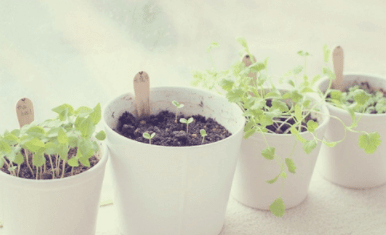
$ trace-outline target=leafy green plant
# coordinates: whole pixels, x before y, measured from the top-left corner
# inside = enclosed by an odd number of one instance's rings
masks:
[[[11,175],[19,177],[21,165],[25,162],[32,176],[37,179],[41,179],[44,173],[51,173],[52,179],[64,177],[67,166],[71,167],[71,175],[73,174],[73,170],[81,164],[86,167],[90,167],[90,163],[89,159],[99,150],[99,143],[95,140],[104,140],[106,137],[104,130],[95,134],[96,126],[101,119],[101,108],[99,103],[94,109],[83,106],[75,110],[70,104],[64,104],[53,109],[51,109],[59,115],[54,119],[48,119],[40,124],[32,123],[10,132],[6,131],[0,137],[0,168],[5,167]],[[71,149],[76,150],[76,154],[69,159],[69,153]],[[47,165],[46,161],[50,162]]]
[[[193,122],[194,121],[193,117],[190,117],[188,120],[184,118],[182,118],[181,117],[180,122],[186,124],[186,133],[188,133],[188,128],[189,124]]]
[[[205,129],[201,129],[200,132],[201,137],[202,135],[202,145],[204,142],[205,138],[207,135],[206,130]]]
[[[266,145],[266,147],[261,154],[266,160],[273,160],[279,165],[279,172],[275,178],[265,181],[270,184],[275,183],[278,179],[282,179],[282,192],[284,185],[284,181],[287,177],[287,172],[292,174],[296,173],[296,167],[292,158],[296,144],[300,143],[307,154],[311,153],[320,141],[331,148],[344,139],[334,142],[330,142],[316,135],[316,130],[319,124],[315,116],[322,115],[320,108],[323,102],[312,98],[308,94],[317,92],[314,86],[321,76],[317,75],[311,78],[306,73],[308,52],[300,51],[297,54],[304,58],[304,64],[290,71],[282,77],[281,81],[284,81],[290,85],[290,89],[287,90],[279,89],[273,81],[267,70],[268,58],[262,61],[254,61],[254,56],[250,53],[249,48],[245,39],[239,38],[237,41],[242,47],[239,60],[231,65],[229,69],[220,71],[216,69],[212,59],[212,68],[208,70],[200,71],[193,71],[192,86],[199,86],[210,90],[215,91],[224,96],[231,102],[237,104],[243,112],[246,119],[246,124],[244,128],[244,138],[247,138],[256,133],[260,134]],[[278,156],[275,147],[269,145],[264,135],[269,134],[292,134],[297,140],[292,151],[289,151],[289,156]],[[280,217],[284,215],[285,210],[285,206],[280,193],[279,197],[271,204],[270,209],[273,214]],[[242,58],[247,54],[252,61],[251,65],[247,66],[242,62]],[[308,140],[302,137],[301,132],[308,131],[313,137]],[[219,45],[216,42],[209,47],[208,52],[212,58],[211,50]],[[353,131],[354,124],[348,127],[342,122],[345,128],[345,134],[347,130]],[[257,79],[253,79],[249,74],[255,74],[258,73]],[[330,69],[325,71],[333,74]],[[369,149],[368,142],[365,148]]]
[[[153,137],[154,137],[156,133],[154,131],[151,135],[147,132],[144,132],[143,135],[144,138],[149,140],[149,144],[151,145],[151,141]]]
[[[182,108],[183,106],[184,108],[184,104],[181,104],[174,100],[173,99],[172,103],[176,108],[175,121],[177,124],[177,120],[178,110]]]

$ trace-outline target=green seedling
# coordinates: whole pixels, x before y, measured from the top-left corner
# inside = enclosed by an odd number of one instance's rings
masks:
[[[32,123],[24,126],[20,129],[16,129],[10,132],[6,131],[0,137],[0,168],[4,168],[13,176],[19,177],[21,164],[25,162],[28,156],[32,158],[32,165],[29,169],[32,175],[37,179],[41,179],[45,173],[52,173],[52,179],[65,177],[65,170],[68,165],[72,170],[81,164],[86,167],[90,167],[89,159],[99,150],[99,145],[96,140],[103,140],[107,137],[104,131],[95,133],[96,126],[101,119],[101,107],[99,103],[95,108],[81,107],[75,110],[69,104],[64,104],[53,109],[54,112],[58,114],[57,118],[47,120],[40,124]],[[76,155],[69,159],[68,156],[70,149],[76,149]]]
[[[184,118],[182,118],[181,117],[180,122],[186,124],[187,128],[186,126],[186,133],[188,133],[188,128],[189,124],[193,122],[194,118],[193,120],[193,117],[190,117],[188,120]]]
[[[267,146],[260,155],[268,160],[274,160],[278,165],[279,170],[276,177],[265,182],[272,184],[280,179],[283,183],[282,190],[288,174],[296,174],[296,166],[293,157],[295,145],[300,143],[305,153],[311,153],[317,146],[319,141],[331,147],[344,140],[345,137],[335,142],[330,142],[316,135],[316,130],[319,126],[318,122],[311,118],[321,114],[320,108],[325,100],[310,99],[309,93],[320,93],[314,88],[316,83],[322,76],[318,75],[309,78],[307,71],[307,59],[310,54],[302,50],[297,53],[302,59],[302,65],[297,66],[281,77],[280,81],[286,83],[291,87],[286,91],[281,90],[268,72],[268,58],[262,61],[254,61],[248,66],[242,61],[245,55],[254,58],[250,51],[245,39],[241,38],[237,40],[241,46],[240,59],[228,69],[220,71],[216,69],[212,59],[211,50],[218,47],[218,43],[210,45],[208,52],[212,62],[211,68],[203,71],[194,71],[191,84],[216,92],[226,97],[229,102],[237,104],[243,112],[246,122],[244,129],[244,138],[248,138],[256,133],[261,135]],[[291,134],[297,139],[292,150],[288,150],[288,156],[278,156],[275,147],[270,146],[265,137],[266,133],[275,134]],[[372,133],[362,133],[359,144],[367,152],[372,152],[380,144],[379,135]],[[271,211],[275,216],[282,217],[285,212],[285,205],[280,195],[270,206]],[[323,70],[323,75],[330,75],[330,87],[335,74],[326,66]],[[354,132],[355,122],[350,126],[346,126],[341,122],[344,126],[345,130]],[[301,132],[309,132],[312,139],[303,139]],[[331,55],[331,50],[323,56],[328,59]],[[364,101],[364,96],[360,95],[357,99]],[[325,98],[330,90],[322,94]],[[250,74],[256,74],[256,80]],[[378,108],[383,110],[383,105]]]
[[[149,140],[149,144],[151,145],[151,141],[153,137],[154,137],[156,133],[154,131],[151,135],[147,132],[144,132],[143,135],[144,138]]]
[[[204,142],[205,138],[207,135],[206,131],[204,130],[206,129],[202,129],[201,128],[200,133],[202,137],[202,145]]]
[[[184,104],[181,104],[174,100],[173,99],[172,104],[176,107],[175,122],[176,124],[177,122],[177,120],[178,110],[182,108],[183,106],[184,108]]]

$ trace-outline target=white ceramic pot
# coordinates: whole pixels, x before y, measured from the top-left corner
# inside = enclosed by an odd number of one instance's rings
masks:
[[[185,105],[180,111],[185,115],[200,114],[204,116],[213,118],[232,133],[230,137],[217,142],[200,146],[184,147],[172,147],[158,146],[141,143],[122,136],[113,130],[117,125],[119,117],[126,111],[133,113],[135,109],[133,93],[129,93],[121,95],[109,102],[103,113],[103,118],[107,135],[107,141],[110,153],[113,179],[115,186],[114,204],[117,211],[118,225],[121,234],[152,235],[164,234],[171,235],[215,235],[219,234],[223,226],[226,209],[235,168],[240,149],[245,121],[241,111],[237,105],[229,103],[225,98],[213,93],[195,88],[183,87],[159,87],[151,89],[150,96],[151,113],[156,114],[162,110],[176,111],[171,101],[175,100]]]
[[[341,143],[332,148],[323,146],[321,150],[321,156],[318,162],[318,169],[323,176],[328,180],[334,183],[345,187],[354,188],[369,188],[379,186],[386,183],[386,114],[363,114],[357,126],[356,130],[360,131],[373,132],[377,131],[380,135],[381,139],[381,143],[373,154],[366,154],[364,150],[359,148],[358,143],[359,134],[348,132],[345,140]],[[354,81],[368,81],[371,86],[377,88],[382,88],[386,91],[386,79],[381,77],[363,74],[345,74],[344,79],[344,84],[346,88],[351,86]],[[326,138],[331,141],[336,141],[340,139],[344,136],[344,130],[342,124],[337,120],[332,117],[326,132]],[[327,103],[330,114],[339,118],[348,126],[353,122],[348,112],[344,110]],[[324,92],[328,85],[328,79],[326,78],[319,84],[319,88]]]
[[[7,235],[82,235],[95,235],[96,229],[96,221],[99,207],[99,203],[106,162],[108,157],[106,145],[104,143],[98,155],[101,159],[99,163],[87,171],[71,177],[61,179],[47,180],[40,180],[22,179],[0,172],[1,198],[0,204],[2,204],[3,210],[3,216],[4,227],[2,232]]]
[[[281,194],[282,184],[280,177],[274,184],[269,184],[265,181],[275,178],[280,172],[280,167],[275,161],[266,159],[262,156],[261,152],[267,147],[261,134],[256,133],[247,139],[243,139],[242,144],[242,151],[237,166],[234,178],[232,190],[232,196],[241,203],[249,207],[265,210],[269,210],[269,205]],[[292,158],[296,167],[296,174],[288,173],[284,183],[284,188],[281,196],[287,209],[297,206],[307,197],[310,182],[321,145],[319,141],[316,148],[309,154],[305,153],[300,142],[292,134],[274,134],[266,133],[265,136],[268,143],[271,147],[275,147],[275,154],[283,159],[290,157],[290,153],[294,151]],[[329,119],[328,110],[323,104],[321,108],[322,115],[316,115],[312,114],[312,116],[317,118],[319,125],[315,132],[318,137],[322,138],[325,132]],[[307,140],[313,139],[309,132],[304,132],[300,135]],[[295,147],[293,146],[298,142]]]

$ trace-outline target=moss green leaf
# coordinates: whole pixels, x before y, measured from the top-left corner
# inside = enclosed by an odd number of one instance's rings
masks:
[[[103,131],[98,132],[95,136],[96,138],[97,139],[101,141],[105,139],[106,137],[106,133]]]
[[[309,132],[313,132],[317,129],[318,125],[318,123],[312,120],[309,120],[307,123],[307,128]]]
[[[279,177],[281,173],[279,174],[274,178],[270,180],[266,181],[267,183],[272,184],[276,182]]]
[[[266,147],[262,152],[262,156],[267,159],[269,160],[273,160],[275,156],[275,148],[273,147]]]
[[[296,172],[296,167],[292,159],[290,158],[286,158],[285,161],[286,164],[289,172],[294,173]]]
[[[374,153],[379,145],[380,145],[381,141],[379,133],[375,132],[371,133],[365,134],[360,135],[359,140],[359,147],[365,150],[366,153]]]
[[[313,139],[314,140],[305,141],[307,142],[303,143],[303,147],[304,151],[308,154],[312,152],[312,151],[317,145],[317,140]]]
[[[282,217],[285,213],[285,205],[283,199],[279,197],[269,206],[271,213],[277,217]]]

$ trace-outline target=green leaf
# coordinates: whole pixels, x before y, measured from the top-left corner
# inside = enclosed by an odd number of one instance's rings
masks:
[[[330,54],[331,54],[331,50],[327,48],[329,47],[326,45],[323,46],[324,58],[324,62],[327,63],[329,62]]]
[[[273,160],[275,156],[275,148],[273,147],[266,147],[262,152],[262,156],[267,159],[269,160]]]
[[[60,128],[58,132],[58,138],[57,136],[58,141],[60,144],[64,144],[68,145],[68,137],[66,133],[63,129],[64,128]]]
[[[282,217],[285,213],[285,207],[283,199],[279,197],[269,206],[269,208],[272,214],[273,214],[277,217]]]
[[[207,136],[207,134],[205,130],[206,129],[201,129],[200,131],[200,135],[203,137]]]
[[[8,153],[12,150],[11,149],[10,145],[5,142],[1,140],[0,141],[0,152],[7,153]]]
[[[79,165],[78,159],[77,157],[73,157],[67,161],[67,164],[72,167],[78,167]]]
[[[39,126],[33,126],[27,130],[27,133],[34,136],[38,136],[45,135],[45,131],[44,128],[43,128]]]
[[[296,75],[300,73],[301,71],[302,73],[303,67],[304,66],[299,66],[301,65],[298,66],[294,69],[293,70],[294,75]]]
[[[287,178],[287,175],[285,171],[282,171],[280,174],[280,178],[285,179]]]
[[[85,106],[83,106],[79,107],[78,109],[76,109],[74,113],[79,116],[84,117],[92,113],[93,111],[94,110],[90,108]]]
[[[6,143],[7,141],[7,144],[11,145],[15,145],[15,144],[19,143],[19,138],[15,135],[11,133],[6,133],[8,134],[5,134],[3,139]]]
[[[342,92],[338,90],[331,90],[330,95],[332,100],[333,99],[339,101],[342,99]]]
[[[290,92],[286,92],[288,93],[284,93],[282,96],[282,99],[288,99],[292,98],[292,93]]]
[[[291,92],[291,96],[292,100],[296,103],[300,101],[303,97],[297,90],[295,90]]]
[[[44,166],[44,164],[46,160],[43,153],[37,153],[33,154],[33,165],[37,167],[41,167],[43,164]]]
[[[290,158],[286,158],[285,161],[286,164],[289,172],[294,173],[296,172],[296,167],[292,159]]]
[[[272,102],[272,107],[276,109],[278,109],[282,112],[287,112],[289,109],[286,103],[280,100],[274,99]]]
[[[295,136],[301,143],[305,143],[307,140],[302,137],[299,132],[296,128],[295,126],[291,126],[290,130],[291,132],[291,134],[295,135]]]
[[[25,145],[30,151],[35,152],[35,153],[40,151],[41,149],[45,147],[45,145],[41,140],[37,138],[34,138],[29,141],[25,143]]]
[[[380,145],[381,141],[379,133],[375,132],[371,133],[365,134],[360,135],[359,140],[359,147],[365,150],[366,153],[373,153],[378,149],[376,148]]]
[[[241,100],[244,95],[244,91],[242,89],[238,88],[239,89],[233,89],[227,92],[226,94],[226,98],[227,98],[229,102],[236,102],[241,101]]]
[[[187,123],[187,119],[183,118],[180,118],[180,123],[182,123],[186,124]]]
[[[281,96],[281,94],[277,91],[272,91],[268,93],[265,95],[265,98],[280,98]]]
[[[15,163],[19,165],[22,165],[20,164],[24,163],[24,156],[19,152],[18,152],[15,157],[14,162]]]
[[[307,128],[309,132],[313,132],[317,129],[318,125],[318,123],[312,120],[309,120],[307,123]]]
[[[256,130],[257,129],[253,128],[248,130],[244,133],[244,139],[247,139],[248,138],[256,132]]]
[[[61,105],[52,109],[52,111],[57,112],[55,113],[59,114],[59,118],[61,121],[65,121],[69,115],[73,114],[74,109],[73,108],[71,105],[67,104],[62,104],[64,105]]]
[[[78,149],[83,156],[87,157],[91,157],[93,155],[91,154],[90,156],[90,150],[92,150],[92,142],[88,139],[80,139],[78,142]]]
[[[97,139],[101,141],[103,141],[106,137],[106,133],[103,131],[98,132],[95,136],[96,138]]]
[[[224,90],[226,91],[230,91],[233,87],[234,83],[235,82],[229,79],[222,79],[219,83],[220,87]]]
[[[297,122],[301,122],[302,118],[302,110],[300,105],[296,104],[295,107],[295,117],[297,120]]]
[[[189,124],[193,122],[194,121],[193,117],[191,117],[187,120],[187,124]]]
[[[83,157],[79,158],[79,161],[83,164],[81,165],[85,166],[89,168],[91,166],[88,158],[86,157]]]
[[[79,128],[82,136],[84,138],[89,138],[94,133],[95,127],[94,123],[95,123],[94,117],[93,117],[90,115],[89,117],[83,120]]]
[[[274,178],[265,182],[269,183],[267,184],[271,184],[275,183],[281,174],[282,173],[279,174]]]
[[[58,147],[57,145],[57,150],[56,150],[58,154],[63,161],[67,161],[68,157],[68,155],[69,149],[67,145],[61,144]]]
[[[354,98],[355,102],[356,102],[360,105],[362,105],[366,104],[366,102],[370,99],[371,95],[370,95],[363,90],[359,89],[355,90],[353,94],[354,94]]]
[[[304,151],[308,154],[312,152],[312,151],[317,145],[317,140],[313,139],[314,140],[306,141],[307,142],[303,143],[303,147]]]
[[[92,113],[91,113],[89,117],[91,117],[91,121],[92,120],[94,125],[97,125],[101,119],[101,106],[99,102],[94,108]]]

